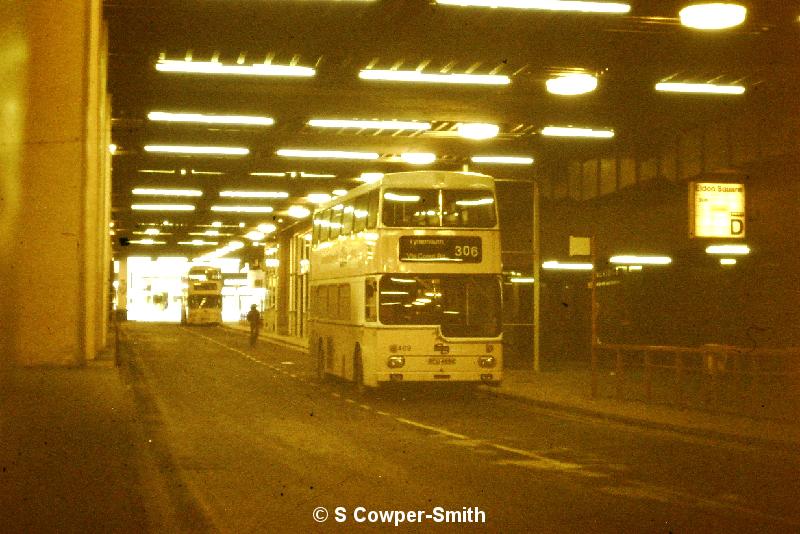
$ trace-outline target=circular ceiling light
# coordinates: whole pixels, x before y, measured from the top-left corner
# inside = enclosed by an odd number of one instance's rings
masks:
[[[549,93],[560,95],[575,95],[584,94],[595,90],[597,86],[597,78],[593,75],[582,73],[567,73],[551,78],[546,81],[546,87]]]
[[[500,129],[498,125],[486,123],[462,123],[458,125],[458,133],[460,137],[471,139],[479,140],[492,138],[497,136]]]
[[[728,3],[704,3],[698,4],[690,5],[682,9],[679,14],[682,25],[692,28],[704,30],[714,30],[730,28],[738,25],[745,21],[747,11],[746,7],[738,4]]]
[[[401,154],[401,159],[406,163],[418,165],[428,164],[434,162],[436,159],[436,155],[432,153],[414,152],[412,153],[405,153]]]

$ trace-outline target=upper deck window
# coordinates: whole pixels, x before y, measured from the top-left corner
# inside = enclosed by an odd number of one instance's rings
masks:
[[[496,224],[495,203],[491,191],[462,190],[402,189],[388,189],[383,192],[383,225],[390,227],[434,227],[483,228],[492,227]]]

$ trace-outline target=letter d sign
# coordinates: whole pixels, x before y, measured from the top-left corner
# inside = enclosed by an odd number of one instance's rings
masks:
[[[730,222],[730,231],[731,235],[736,236],[741,236],[744,232],[744,220],[737,218],[732,218]]]

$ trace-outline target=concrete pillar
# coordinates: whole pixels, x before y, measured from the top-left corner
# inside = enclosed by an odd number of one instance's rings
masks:
[[[0,240],[0,284],[3,288],[2,343],[0,356],[6,364],[37,365],[81,365],[104,347],[108,258],[108,218],[110,189],[107,150],[109,121],[105,85],[107,46],[102,23],[100,0],[30,0],[1,4],[0,9],[0,152],[0,224],[3,236]]]

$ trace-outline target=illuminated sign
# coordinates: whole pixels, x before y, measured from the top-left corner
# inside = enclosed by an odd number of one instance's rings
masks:
[[[689,197],[690,237],[731,238],[743,238],[745,234],[745,196],[744,185],[739,183],[711,183],[691,182],[689,186]]]
[[[451,236],[401,236],[399,242],[399,257],[400,261],[431,262],[449,262],[480,263],[482,259],[482,245],[480,237],[472,236],[455,237]]]

